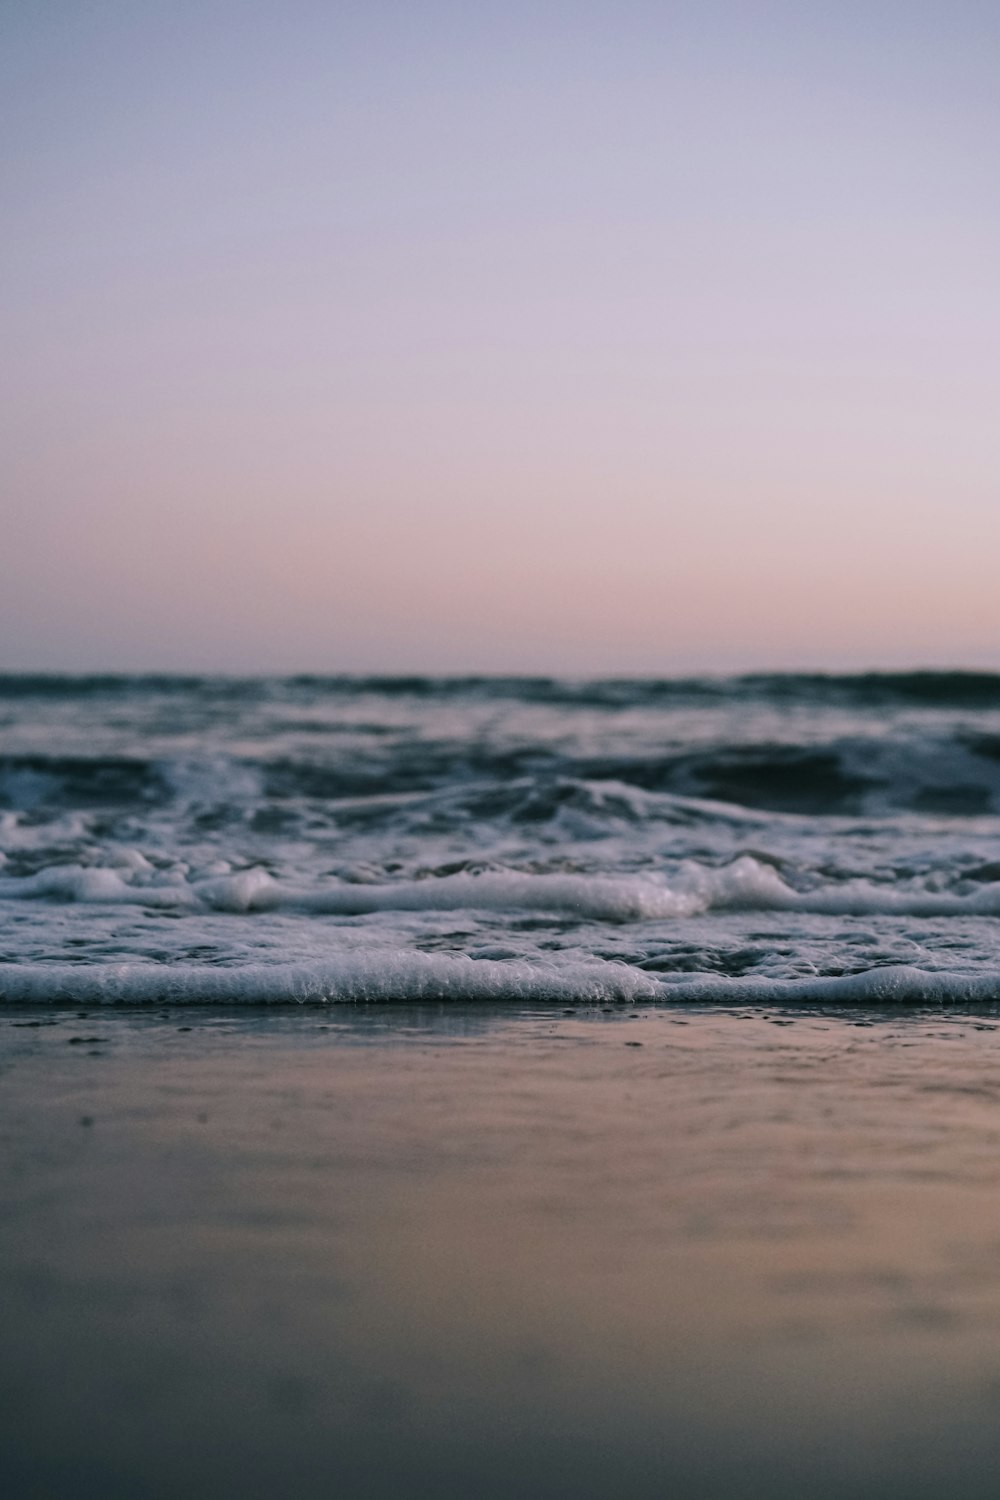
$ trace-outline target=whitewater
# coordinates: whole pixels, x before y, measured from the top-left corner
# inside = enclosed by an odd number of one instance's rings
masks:
[[[628,1002],[807,1003],[1000,1001],[1000,677],[985,673],[927,673],[586,682],[538,679],[0,677],[0,998],[11,1003],[230,1004],[477,1000],[612,1004]]]

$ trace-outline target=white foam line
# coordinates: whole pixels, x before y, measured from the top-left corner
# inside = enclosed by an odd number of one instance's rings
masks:
[[[1000,972],[973,975],[959,972],[923,970],[912,966],[893,965],[875,968],[852,975],[784,980],[758,979],[731,979],[714,975],[663,979],[660,999],[700,1003],[707,1002],[728,1005],[826,1004],[837,1005],[950,1003],[973,1004],[1000,1002]]]
[[[281,909],[327,915],[354,915],[386,910],[522,909],[569,912],[582,917],[622,921],[683,915],[702,909],[705,898],[642,879],[498,872],[376,884],[347,883],[310,889],[274,880],[260,869],[179,884],[159,885],[133,883],[114,869],[65,866],[46,870],[30,877],[0,879],[0,899],[60,898],[69,901],[245,912]]]
[[[0,879],[0,900],[43,899],[241,913],[278,910],[320,915],[357,915],[382,911],[530,910],[567,913],[586,919],[625,922],[689,917],[710,911],[769,910],[840,916],[902,915],[915,917],[1000,916],[1000,883],[992,883],[968,894],[894,889],[861,880],[805,891],[793,890],[771,866],[746,855],[719,869],[688,862],[670,884],[645,877],[608,877],[577,874],[529,874],[513,871],[466,874],[377,884],[347,883],[308,887],[272,879],[265,870],[255,869],[187,882],[153,884],[111,868],[53,867],[28,877]]]
[[[359,950],[315,966],[249,966],[234,968],[185,965],[0,965],[0,1002],[17,1003],[147,1004],[162,1003],[181,1005],[454,1000],[541,1001],[555,1000],[585,1002],[653,1000],[661,993],[658,981],[626,965],[597,960],[549,966],[518,961],[474,960],[466,957]]]
[[[553,1002],[591,1004],[607,1002],[709,1003],[716,1005],[791,1005],[976,1004],[1000,1001],[1000,973],[985,975],[927,971],[907,966],[881,967],[850,976],[788,980],[729,979],[715,975],[663,978],[614,962],[595,960],[548,965],[517,961],[475,960],[466,957],[359,950],[315,966],[249,966],[234,968],[168,964],[0,965],[0,1001],[13,1004],[170,1005],[242,1005],[413,1001]]]

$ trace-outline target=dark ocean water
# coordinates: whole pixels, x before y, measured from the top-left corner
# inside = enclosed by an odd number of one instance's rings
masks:
[[[760,675],[729,679],[569,681],[531,678],[225,678],[8,676],[0,679],[0,990],[7,1000],[239,1001],[443,998],[768,1001],[998,1000],[1000,987],[1000,675],[918,672],[848,676]]]

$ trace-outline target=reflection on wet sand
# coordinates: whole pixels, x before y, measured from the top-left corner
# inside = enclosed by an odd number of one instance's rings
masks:
[[[993,1494],[1000,1401],[1000,1035],[995,1014],[723,1012],[696,1008],[519,1012],[447,1008],[223,1014],[11,1012],[1,1020],[5,1316],[0,1372],[4,1433],[0,1472],[18,1495],[49,1497],[207,1493],[396,1496],[921,1496]]]

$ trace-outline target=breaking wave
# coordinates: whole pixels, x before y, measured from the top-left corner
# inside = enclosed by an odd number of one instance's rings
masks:
[[[238,914],[284,910],[318,917],[416,911],[536,911],[567,914],[588,920],[619,923],[677,919],[718,911],[778,911],[829,915],[1000,916],[1000,879],[960,891],[880,885],[868,880],[839,881],[803,890],[791,887],[773,866],[746,855],[719,869],[686,862],[672,882],[636,877],[601,877],[567,874],[461,873],[420,880],[400,880],[388,883],[342,882],[311,886],[276,880],[261,868],[191,880],[176,876],[164,879],[145,861],[125,870],[105,867],[53,866],[26,877],[0,877],[0,902],[43,900],[98,904],[132,904],[154,909],[209,910]]]
[[[454,796],[456,813],[506,814],[524,821],[544,821],[568,803],[592,801],[617,788],[775,812],[842,816],[899,811],[970,817],[1000,812],[1000,734],[965,730],[934,738],[850,737],[798,745],[769,742],[646,749],[639,753],[585,754],[570,747],[397,743],[358,732],[358,747],[340,745],[306,757],[278,757],[16,754],[0,755],[0,809],[125,807],[191,802],[211,794],[219,804],[243,808],[253,796],[262,804],[345,802],[353,798],[447,791]]]
[[[227,1001],[452,998],[753,1002],[995,999],[1000,951],[1000,677],[989,673],[916,673],[585,682],[514,678],[0,678],[0,992],[8,999]]]
[[[620,964],[596,961],[557,964],[480,960],[415,953],[402,955],[374,951],[349,953],[325,964],[285,967],[249,964],[235,970],[206,966],[133,964],[82,966],[0,965],[0,1001],[11,1004],[92,1005],[243,1005],[458,1001],[595,1004],[704,1003],[728,1005],[871,1005],[979,1004],[1000,1002],[1000,972],[972,975],[890,965],[847,976],[778,980],[764,978],[730,979],[708,976],[659,979]]]

